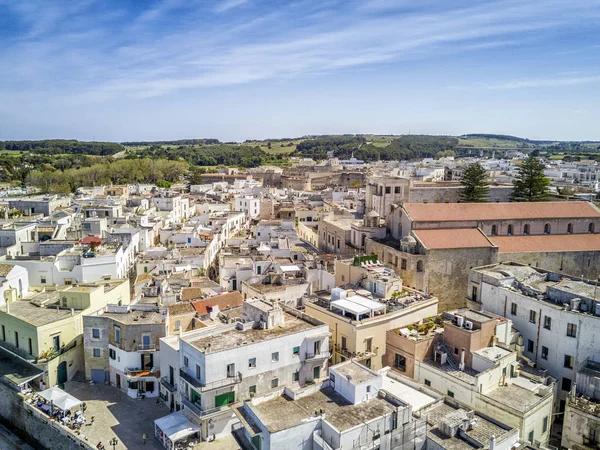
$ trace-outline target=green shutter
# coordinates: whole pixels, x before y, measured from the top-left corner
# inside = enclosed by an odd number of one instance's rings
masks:
[[[218,407],[225,406],[235,401],[235,393],[234,391],[219,395],[218,394],[215,398],[215,407]]]

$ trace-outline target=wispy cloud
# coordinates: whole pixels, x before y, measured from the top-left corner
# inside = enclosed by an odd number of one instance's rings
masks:
[[[521,44],[579,24],[598,13],[600,8],[594,0],[577,0],[575,9],[572,0],[506,0],[481,3],[465,0],[457,6],[429,7],[433,2],[429,0],[416,9],[414,2],[373,0],[359,4],[338,0],[317,1],[301,0],[290,1],[275,8],[252,1],[252,8],[244,8],[244,17],[234,14],[220,14],[246,4],[248,0],[224,0],[211,8],[205,1],[163,0],[141,10],[125,10],[111,17],[115,9],[91,0],[75,8],[66,4],[58,9],[48,3],[10,2],[0,1],[0,8],[5,8],[23,24],[22,37],[6,46],[0,57],[0,64],[12,70],[0,72],[0,84],[10,91],[38,89],[59,95],[66,93],[82,101],[121,97],[144,98],[164,95],[179,90],[238,85],[252,82],[327,73],[425,58],[435,58],[459,52],[492,51]],[[597,82],[597,77],[578,77],[513,81],[482,86],[488,89],[512,89],[571,85]]]
[[[220,13],[224,12],[242,5],[248,2],[248,0],[224,0],[214,8],[214,11]]]
[[[527,79],[503,81],[503,82],[477,84],[473,86],[461,86],[460,89],[471,89],[502,90],[527,89],[542,88],[550,88],[571,86],[589,84],[595,84],[600,83],[600,75],[593,75],[591,76],[559,77],[553,78],[543,78]]]

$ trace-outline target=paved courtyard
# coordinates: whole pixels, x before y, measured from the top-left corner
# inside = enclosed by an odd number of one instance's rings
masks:
[[[65,391],[86,403],[86,409],[85,416],[87,420],[87,424],[81,428],[81,435],[87,438],[87,442],[95,446],[100,440],[108,450],[114,449],[108,443],[113,437],[117,437],[118,443],[114,450],[131,449],[158,450],[165,449],[162,445],[154,436],[154,420],[169,414],[171,410],[162,403],[157,404],[156,399],[148,399],[140,400],[130,398],[124,393],[110,386],[96,384],[92,385],[86,382],[70,381],[65,384]],[[233,450],[240,449],[232,435],[217,439],[213,442],[203,442],[195,446],[194,450]],[[148,436],[145,445],[142,439],[144,433]],[[92,415],[95,423],[90,424]]]
[[[107,449],[113,450],[113,447],[107,444],[115,436],[119,442],[114,450],[133,449],[159,450],[164,448],[160,442],[154,437],[154,420],[170,413],[170,409],[161,403],[157,405],[156,399],[132,399],[122,392],[113,387],[104,385],[90,385],[84,382],[70,381],[64,386],[67,392],[86,403],[87,408],[85,414],[88,423],[81,428],[81,435],[87,438],[87,442],[95,446],[100,440]],[[145,445],[142,439],[144,433],[148,436]],[[95,423],[91,424],[92,415]]]

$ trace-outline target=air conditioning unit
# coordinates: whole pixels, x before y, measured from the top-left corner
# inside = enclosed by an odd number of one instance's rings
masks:
[[[473,322],[469,321],[466,321],[464,325],[464,328],[468,330],[472,330],[473,328]]]

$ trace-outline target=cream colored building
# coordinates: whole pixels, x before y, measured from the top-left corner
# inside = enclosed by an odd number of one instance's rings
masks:
[[[129,281],[125,279],[119,280],[104,280],[100,282],[68,287],[62,290],[46,291],[35,294],[25,299],[18,300],[14,297],[8,300],[0,312],[0,345],[11,352],[17,358],[27,361],[44,370],[44,382],[47,387],[63,383],[72,377],[77,370],[83,369],[83,344],[82,339],[84,315],[96,315],[104,309],[107,304],[115,304],[126,305],[130,303]]]
[[[328,324],[331,332],[332,363],[336,364],[349,359],[353,359],[364,364],[368,367],[376,370],[382,368],[382,360],[386,347],[386,331],[424,321],[423,319],[437,315],[438,307],[438,298],[431,296],[427,296],[419,292],[410,290],[403,291],[404,296],[393,299],[376,301],[341,289],[335,289],[333,294],[325,297],[312,297],[305,305],[305,313]],[[339,297],[340,290],[346,293]]]

